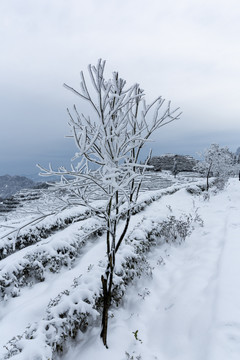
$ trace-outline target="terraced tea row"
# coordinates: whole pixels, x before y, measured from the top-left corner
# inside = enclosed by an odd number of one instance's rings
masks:
[[[0,245],[0,260],[12,254],[16,251],[24,248],[34,244],[42,240],[47,238],[54,233],[65,228],[74,222],[84,220],[90,216],[90,212],[87,208],[82,206],[78,206],[70,209],[65,210],[57,214],[45,215],[44,214],[34,218],[32,218],[24,222],[19,224],[15,224],[11,222],[3,225],[1,230]]]

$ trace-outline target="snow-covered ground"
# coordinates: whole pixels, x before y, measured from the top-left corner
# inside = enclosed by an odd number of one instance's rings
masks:
[[[232,178],[226,190],[210,197],[207,201],[201,196],[191,195],[183,188],[173,194],[161,197],[133,216],[129,233],[143,224],[143,219],[156,222],[170,215],[169,206],[175,216],[192,213],[198,208],[198,213],[204,222],[203,228],[196,224],[195,229],[189,237],[181,244],[158,243],[146,256],[151,268],[151,275],[135,279],[133,284],[128,287],[121,306],[113,311],[109,323],[108,343],[109,349],[104,349],[99,336],[100,326],[89,327],[79,342],[68,342],[68,350],[61,359],[66,360],[113,360],[236,360],[240,358],[240,237],[239,233],[240,227],[240,182]],[[89,240],[85,245],[69,269],[65,266],[55,273],[46,272],[44,282],[35,281],[32,287],[22,287],[20,296],[2,300],[0,311],[1,347],[14,336],[22,334],[29,323],[38,322],[45,318],[45,310],[50,299],[54,298],[62,291],[69,288],[75,278],[82,274],[82,279],[90,279],[89,268],[105,257],[104,235]],[[74,224],[58,232],[63,243],[65,233],[69,235],[79,231],[78,224]],[[12,359],[32,360],[48,359],[43,357],[34,357],[34,352],[23,352]],[[9,265],[17,257],[16,253],[1,261],[5,264],[9,258]],[[4,350],[0,350],[0,359],[4,358]],[[47,240],[56,240],[57,233]],[[25,254],[27,249],[19,250]]]
[[[199,213],[204,221],[204,227],[195,230],[187,240],[179,246],[162,246],[149,254],[149,259],[152,266],[152,279],[141,279],[128,290],[123,307],[114,312],[114,318],[110,320],[109,339],[109,350],[103,349],[98,333],[98,329],[93,329],[82,343],[75,348],[70,350],[64,359],[73,360],[78,358],[84,360],[97,358],[103,360],[114,359],[121,360],[125,359],[192,360],[236,360],[240,358],[240,224],[239,216],[240,212],[240,184],[238,180],[232,179],[227,189],[205,202],[195,198],[196,204],[199,208]],[[183,190],[169,198],[153,204],[147,211],[149,215],[153,211],[164,206],[163,202],[170,204],[174,208],[185,210],[189,207],[189,200]]]

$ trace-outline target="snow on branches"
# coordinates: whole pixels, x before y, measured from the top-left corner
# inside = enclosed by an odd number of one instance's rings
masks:
[[[140,164],[139,156],[145,144],[156,130],[180,117],[179,109],[171,110],[170,102],[166,103],[161,96],[157,98],[150,104],[146,103],[144,92],[137,83],[126,88],[126,81],[119,77],[118,72],[113,72],[111,79],[106,80],[104,74],[106,62],[100,59],[96,66],[88,65],[88,71],[92,86],[88,86],[84,73],[81,72],[80,90],[76,90],[64,83],[65,87],[79,97],[83,102],[87,102],[90,106],[89,114],[82,114],[74,104],[73,111],[68,110],[69,123],[77,148],[70,171],[62,167],[55,171],[49,165],[49,170],[39,166],[43,175],[48,176],[56,175],[61,176],[61,186],[72,191],[74,198],[78,200],[80,205],[84,205],[105,221],[107,231],[106,236],[106,252],[108,261],[105,273],[102,277],[102,283],[104,299],[101,336],[106,347],[107,345],[107,334],[108,310],[111,304],[111,292],[115,263],[115,256],[125,237],[127,231],[134,206],[137,201],[144,173],[147,168],[148,157],[144,165]],[[117,236],[117,226],[121,215],[120,208],[125,202],[129,205],[122,233]],[[93,195],[97,190],[100,198],[106,200],[106,205],[101,209],[95,209],[92,202]]]
[[[146,104],[143,91],[137,83],[126,89],[126,81],[120,78],[117,72],[114,72],[112,78],[108,80],[104,79],[105,61],[99,60],[96,67],[89,64],[88,69],[93,88],[92,95],[86,81],[85,76],[81,71],[80,92],[65,84],[63,85],[89,104],[93,111],[92,117],[79,112],[75,104],[72,112],[68,109],[70,128],[78,150],[72,160],[78,160],[76,165],[72,165],[70,171],[62,167],[55,171],[50,166],[48,170],[40,167],[43,176],[58,175],[62,176],[62,186],[72,187],[78,196],[85,205],[90,205],[88,200],[92,190],[90,184],[102,191],[102,195],[112,202],[111,206],[114,210],[127,200],[133,202],[137,197],[137,185],[133,183],[136,178],[140,179],[145,165],[139,164],[140,151],[153,132],[162,126],[179,118],[180,114],[178,109],[171,110],[169,101],[165,106],[165,100],[159,97],[150,104]],[[113,204],[112,199],[118,192],[118,201]]]

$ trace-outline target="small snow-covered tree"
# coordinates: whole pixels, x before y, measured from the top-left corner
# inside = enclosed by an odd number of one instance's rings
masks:
[[[226,147],[222,147],[218,144],[211,144],[210,148],[206,148],[202,154],[202,160],[195,166],[195,170],[198,171],[206,176],[206,188],[208,192],[209,186],[209,180],[210,176],[216,177],[218,181],[225,183],[233,171],[233,167],[234,157],[232,152]]]
[[[104,74],[105,62],[100,59],[96,66],[89,65],[88,70],[91,83],[91,87],[87,83],[85,75],[81,71],[80,91],[76,90],[64,83],[66,88],[90,105],[90,116],[79,112],[75,104],[72,112],[68,110],[70,128],[78,150],[73,158],[78,164],[72,164],[69,171],[64,166],[55,171],[51,167],[48,169],[41,167],[42,175],[49,176],[56,175],[61,176],[61,186],[70,190],[74,195],[74,202],[88,207],[93,213],[101,218],[105,224],[106,234],[106,249],[107,263],[106,270],[101,279],[102,284],[103,298],[102,328],[101,335],[104,344],[107,348],[108,311],[111,304],[112,289],[116,256],[119,249],[122,244],[129,226],[130,218],[138,197],[141,184],[147,164],[140,164],[139,158],[142,149],[152,134],[156,130],[178,118],[180,114],[178,109],[171,110],[170,103],[159,97],[150,104],[146,104],[144,92],[137,83],[126,88],[126,81],[119,77],[118,73],[114,72],[111,79],[106,80]],[[104,199],[102,206],[94,207],[93,196],[97,191],[99,198]],[[124,211],[124,224],[121,231],[117,231],[120,218],[123,218]]]

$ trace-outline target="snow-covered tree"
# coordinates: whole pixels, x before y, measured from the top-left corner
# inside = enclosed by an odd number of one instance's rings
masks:
[[[208,192],[209,186],[209,180],[210,176],[216,177],[218,181],[225,183],[233,171],[233,167],[234,157],[233,153],[226,147],[222,147],[218,144],[211,144],[210,148],[206,148],[202,154],[202,160],[196,165],[195,170],[198,171],[206,176],[206,188]]]
[[[82,114],[74,104],[73,111],[68,110],[70,128],[78,150],[75,155],[70,170],[62,167],[55,171],[50,166],[49,169],[41,167],[42,175],[49,176],[56,175],[61,177],[60,186],[68,189],[73,193],[72,203],[84,205],[90,209],[94,215],[100,217],[105,225],[106,233],[106,247],[107,263],[106,270],[101,279],[102,283],[103,299],[102,329],[101,334],[104,345],[107,346],[108,313],[111,302],[113,281],[116,255],[126,236],[132,212],[137,201],[141,184],[147,164],[140,164],[139,158],[141,151],[153,132],[180,117],[179,109],[171,110],[170,103],[159,97],[148,105],[145,100],[145,94],[137,83],[127,88],[126,81],[119,77],[118,73],[114,72],[111,79],[106,80],[104,74],[105,62],[100,59],[96,66],[88,65],[88,71],[92,86],[88,86],[85,75],[81,72],[80,90],[76,90],[65,84],[63,86],[78,96],[80,100],[89,104],[89,114]],[[98,192],[98,197],[104,200],[100,206],[94,208],[93,201],[96,192]],[[124,222],[124,226],[117,232],[120,218]]]

